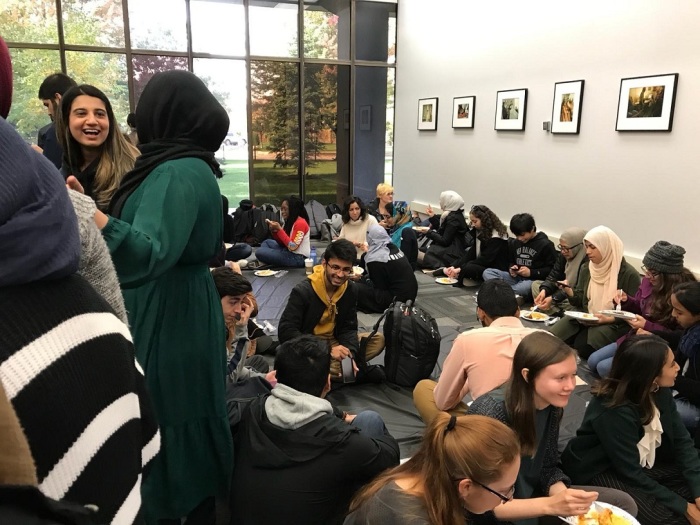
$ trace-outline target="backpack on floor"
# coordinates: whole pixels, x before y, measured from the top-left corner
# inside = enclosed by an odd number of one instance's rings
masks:
[[[331,219],[325,219],[322,224],[321,240],[325,242],[330,242],[339,235],[343,225],[342,218],[341,214],[334,214]]]
[[[281,218],[279,209],[274,205],[270,203],[265,203],[260,206],[260,208],[263,213],[264,219],[268,219],[272,221],[280,223],[281,222]]]
[[[322,230],[321,228],[323,220],[328,219],[325,207],[319,202],[313,199],[304,205],[309,216],[310,237],[316,239],[320,239]]]
[[[412,301],[405,303],[394,301],[384,313],[375,326],[385,318],[383,332],[386,341],[385,366],[386,380],[397,385],[413,388],[421,380],[430,377],[436,364],[440,350],[441,336],[436,322],[431,315],[422,309],[414,305]]]
[[[233,219],[233,243],[244,242],[252,235],[253,226],[251,210],[253,209],[253,202],[247,199],[243,199],[232,215]]]
[[[253,246],[260,246],[262,242],[270,237],[269,227],[265,219],[266,219],[265,212],[260,208],[254,208],[248,212],[251,216],[252,230],[250,235],[246,241],[243,241]]]
[[[340,206],[336,203],[331,203],[326,206],[326,211],[327,217],[328,219],[332,219],[334,214],[338,214],[342,215],[342,210]]]

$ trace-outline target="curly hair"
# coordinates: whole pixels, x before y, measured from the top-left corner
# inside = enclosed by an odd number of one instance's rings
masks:
[[[481,241],[486,241],[492,237],[492,233],[495,229],[500,237],[507,235],[507,228],[498,217],[495,213],[490,210],[486,205],[473,205],[469,213],[479,219],[482,226],[477,235]]]
[[[697,281],[694,275],[688,268],[683,268],[682,272],[675,274],[665,273],[661,273],[656,277],[651,298],[651,303],[649,311],[649,319],[669,328],[674,329],[678,327],[676,320],[672,315],[672,308],[670,302],[671,295],[675,286],[684,283],[693,282]]]

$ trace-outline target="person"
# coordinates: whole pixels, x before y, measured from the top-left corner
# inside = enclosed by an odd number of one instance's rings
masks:
[[[324,397],[330,390],[329,366],[331,359],[326,342],[312,335],[303,335],[285,341],[280,345],[275,362],[278,383],[269,394],[252,399],[246,409],[238,410],[240,421],[234,423],[236,453],[232,478],[231,525],[250,525],[283,523],[291,525],[331,525],[341,523],[353,493],[376,475],[399,462],[399,445],[388,432],[381,418],[376,412],[366,411],[351,415],[336,411]]]
[[[352,357],[358,367],[363,370],[367,362],[381,353],[385,343],[383,335],[378,333],[367,342],[364,353],[360,352],[359,340],[364,334],[357,333],[357,285],[347,278],[353,272],[352,268],[356,252],[353,244],[344,238],[330,244],[324,253],[321,265],[316,265],[312,274],[294,287],[279,322],[278,333],[280,344],[303,334],[312,334],[328,342],[331,350],[331,373],[334,378],[341,376],[340,363],[345,358]]]
[[[426,252],[420,252],[418,256],[419,266],[428,269],[436,269],[450,266],[463,255],[467,247],[465,236],[468,230],[464,213],[464,201],[460,195],[453,191],[443,191],[440,196],[440,206],[443,214],[436,215],[430,206],[426,209],[431,226],[424,236],[432,242]]]
[[[356,247],[357,255],[357,259],[360,260],[365,251],[363,248],[367,242],[367,232],[370,227],[379,223],[374,216],[368,213],[367,208],[359,197],[352,195],[347,198],[344,203],[342,213],[342,219],[343,225],[337,239],[346,239],[352,242]]]
[[[227,490],[232,458],[232,442],[225,405],[225,331],[221,303],[207,264],[222,244],[221,197],[214,175],[221,175],[214,155],[225,137],[229,124],[228,114],[198,77],[186,71],[174,70],[155,74],[145,87],[136,110],[136,121],[142,154],[111,200],[109,216],[97,210],[95,220],[110,249],[122,286],[139,362],[143,366],[163,434],[162,452],[155,461],[143,491],[147,522],[164,525],[188,516],[189,523],[209,522],[214,512],[214,498]],[[75,178],[68,178],[69,185],[77,185]]]
[[[136,125],[135,112],[130,112],[127,117],[127,125],[129,128],[129,132],[127,135],[127,137],[134,146],[138,146],[138,137],[136,129]]]
[[[269,229],[274,239],[265,239],[255,253],[257,260],[264,264],[286,267],[304,267],[304,260],[310,256],[310,236],[309,217],[302,200],[295,196],[290,196],[281,203],[280,210],[281,217],[284,221],[284,228],[276,221],[269,221]]]
[[[226,328],[227,383],[232,384],[254,376],[264,377],[269,371],[269,366],[265,358],[260,355],[249,355],[249,350],[252,344],[251,319],[255,306],[251,283],[239,273],[226,266],[212,269],[212,275],[220,300]],[[274,379],[274,373],[267,378]]]
[[[508,521],[521,525],[536,523],[539,516],[575,516],[585,514],[594,500],[598,499],[622,508],[634,516],[637,508],[631,498],[617,490],[587,486],[571,487],[571,481],[558,465],[558,450],[559,430],[564,408],[574,390],[577,368],[575,351],[560,340],[543,331],[537,331],[521,339],[513,358],[512,373],[503,398],[500,394],[484,395],[473,401],[468,413],[489,416],[509,425],[519,437],[521,452],[521,462],[515,486],[514,499],[494,509],[494,513],[499,522]]]
[[[696,448],[700,448],[700,367],[697,360],[700,355],[700,283],[693,281],[677,284],[673,289],[670,301],[672,308],[672,314],[681,330],[652,330],[653,334],[660,336],[669,343],[675,354],[676,361],[679,365],[681,372],[677,377],[674,386],[676,407],[684,424],[694,437]],[[637,333],[641,334],[646,333],[644,329],[637,329]]]
[[[413,393],[414,403],[422,419],[428,423],[442,411],[460,415],[467,412],[467,405],[461,400],[468,394],[474,399],[504,385],[511,374],[513,356],[520,341],[535,330],[524,327],[519,317],[519,309],[514,293],[509,285],[500,280],[492,280],[483,284],[477,297],[477,317],[483,327],[466,331],[456,338],[450,351],[445,360],[438,382],[427,379],[420,381],[416,386]]]
[[[368,207],[369,213],[373,215],[381,226],[389,230],[393,225],[393,218],[394,214],[393,205],[394,188],[390,185],[385,183],[381,183],[377,185],[376,192],[376,198]]]
[[[95,200],[99,211],[107,212],[110,201],[120,184],[125,174],[132,169],[139,150],[125,138],[119,129],[110,101],[103,92],[91,85],[84,84],[68,90],[61,99],[61,112],[57,130],[58,137],[63,149],[67,176],[74,175],[84,189],[84,193]]]
[[[409,204],[405,201],[394,201],[392,208],[394,214],[391,221],[392,226],[388,230],[391,238],[391,242],[401,250],[404,254],[414,270],[416,270],[419,250],[418,247],[418,239],[413,227],[412,213]]]
[[[485,270],[482,276],[485,281],[493,279],[503,279],[511,285],[516,294],[520,296],[523,302],[530,300],[532,281],[545,278],[549,273],[554,265],[557,255],[554,245],[543,231],[538,233],[534,217],[528,213],[520,213],[512,216],[509,227],[516,238],[509,241],[509,269],[506,271],[495,268],[489,268]]]
[[[573,309],[569,303],[566,292],[562,288],[561,282],[566,281],[572,288],[576,286],[583,265],[588,262],[585,249],[583,245],[583,238],[587,232],[581,228],[573,227],[567,229],[561,234],[558,247],[560,252],[552,269],[544,280],[536,280],[532,282],[531,291],[534,298],[534,304],[543,312],[553,313]]]
[[[418,290],[418,286],[413,269],[407,258],[391,241],[385,229],[376,224],[369,228],[367,235],[367,252],[363,257],[364,264],[367,272],[366,276],[357,280],[358,295],[357,306],[359,310],[369,313],[380,313],[387,309],[393,301],[406,302],[415,300]]]
[[[371,525],[379,523],[387,525],[469,525],[473,523],[471,517],[488,511],[511,499],[520,462],[518,441],[515,433],[504,424],[484,416],[452,416],[440,413],[427,427],[417,453],[403,464],[380,475],[357,494],[350,505],[350,512],[343,525]],[[465,521],[465,509],[469,514]]]
[[[644,335],[628,338],[615,355],[610,375],[596,384],[592,390],[593,396],[587,407],[581,426],[562,454],[563,469],[578,483],[589,483],[623,490],[634,499],[638,507],[637,519],[643,525],[700,523],[700,459],[688,432],[684,427],[673,400],[672,390],[679,367],[668,344],[657,336]]]
[[[623,321],[599,314],[600,310],[613,309],[613,298],[622,291],[629,296],[635,296],[641,281],[639,274],[623,257],[623,243],[613,231],[602,225],[590,230],[584,237],[584,245],[589,262],[583,266],[574,290],[566,280],[560,281],[571,305],[580,311],[587,312],[595,317],[589,321],[565,317],[551,327],[551,333],[572,345],[578,352],[581,358],[588,359],[593,352],[614,341],[626,333],[628,325]]]
[[[42,102],[47,111],[51,123],[40,130],[38,138],[38,146],[37,150],[50,160],[56,168],[61,169],[63,164],[64,151],[57,137],[56,123],[60,109],[60,105],[63,94],[71,88],[78,85],[71,77],[63,73],[59,72],[50,75],[45,78],[39,88],[38,93],[38,97]]]
[[[620,338],[592,353],[588,360],[589,369],[603,378],[609,374],[614,354],[626,337],[635,333],[639,327],[649,332],[677,329],[677,324],[672,314],[671,296],[674,286],[683,282],[691,282],[696,280],[692,272],[683,266],[684,248],[664,241],[658,241],[644,255],[642,268],[644,272],[640,287],[634,297],[629,297],[623,292],[614,296],[613,301],[620,306],[622,311],[633,313],[636,317],[625,321],[632,329]]]
[[[465,253],[444,270],[445,275],[458,281],[453,286],[460,287],[464,286],[464,279],[476,281],[481,281],[484,271],[488,268],[495,268],[504,271],[508,269],[508,239],[507,228],[500,220],[497,215],[486,206],[482,205],[475,205],[470,209],[469,217],[472,227],[469,232],[473,239],[473,244]]]
[[[120,523],[140,523],[140,489],[143,478],[148,479],[148,468],[159,449],[159,433],[143,377],[134,359],[134,352],[128,327],[117,318],[110,307],[85,279],[77,274],[80,260],[80,239],[76,217],[62,178],[51,162],[31,149],[7,121],[11,98],[3,96],[13,86],[10,59],[5,43],[0,38],[0,184],[3,189],[0,193],[0,360],[0,381],[25,433],[36,468],[35,474],[42,493],[52,499],[97,506],[96,522],[111,523],[118,514]],[[1,439],[3,451],[9,442]]]
[[[229,202],[227,196],[221,195],[223,214],[223,242],[232,246],[224,246],[224,252],[223,257],[218,258],[222,267],[225,261],[232,261],[236,262],[249,257],[253,251],[251,246],[242,242],[236,242],[234,234],[235,225],[233,216],[229,214]]]

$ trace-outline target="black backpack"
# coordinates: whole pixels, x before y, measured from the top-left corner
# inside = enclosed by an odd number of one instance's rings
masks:
[[[414,305],[412,301],[405,303],[394,301],[381,316],[374,326],[372,334],[377,332],[380,323],[384,320],[383,333],[386,341],[385,366],[386,380],[397,385],[413,388],[421,380],[430,377],[435,367],[440,350],[441,336],[436,322],[431,315],[422,309]]]
[[[342,210],[340,206],[336,203],[331,203],[326,206],[326,211],[327,217],[328,219],[332,219],[334,214],[338,214],[342,215]]]
[[[280,222],[281,220],[280,212],[276,206],[270,203],[266,203],[260,206],[263,213],[263,217],[271,221]]]
[[[239,206],[232,215],[233,219],[233,242],[247,242],[247,238],[251,236],[253,227],[252,218],[250,212],[253,208],[253,201],[245,199],[239,202]]]

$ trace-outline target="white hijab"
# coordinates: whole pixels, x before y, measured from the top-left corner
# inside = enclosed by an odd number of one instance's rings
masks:
[[[611,230],[604,226],[596,226],[585,235],[584,240],[595,246],[599,251],[603,260],[598,264],[589,261],[590,280],[587,292],[588,298],[588,311],[596,315],[600,310],[613,308],[613,299],[618,289],[618,275],[620,271],[623,255],[623,244],[620,238]]]
[[[439,201],[440,206],[443,212],[440,217],[440,224],[442,224],[447,216],[450,212],[456,212],[464,208],[465,203],[462,197],[457,193],[453,191],[445,191],[441,193]]]

